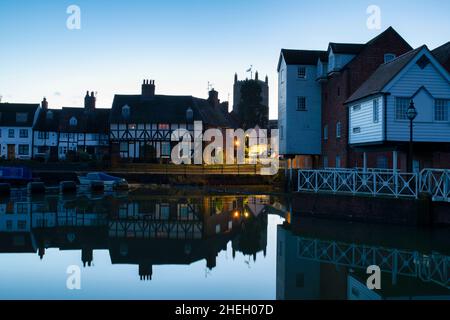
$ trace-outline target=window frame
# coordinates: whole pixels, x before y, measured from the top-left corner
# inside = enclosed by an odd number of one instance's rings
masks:
[[[379,114],[380,110],[380,104],[378,99],[374,99],[372,102],[373,121],[373,123],[379,123],[380,118]]]
[[[336,124],[336,138],[339,139],[342,137],[342,124],[339,120]]]
[[[444,123],[449,122],[450,114],[450,109],[449,105],[450,105],[449,99],[435,99],[434,104],[434,121]],[[438,116],[438,112],[437,107],[438,109],[438,102],[444,102],[445,104],[439,106],[443,110],[440,110],[440,115],[443,116],[443,119],[438,119],[437,114]]]
[[[298,66],[297,69],[297,79],[304,80],[308,79],[307,78],[307,70],[306,66]],[[301,72],[299,71],[303,70],[303,72]]]
[[[394,117],[395,121],[408,121],[408,119],[406,113],[407,110],[409,106],[411,99],[410,97],[404,97],[398,96],[400,97],[395,97],[395,112]],[[400,113],[398,109],[400,100],[403,100],[406,104],[405,106],[401,106],[405,108],[403,112],[401,113]],[[401,118],[397,117],[401,114],[403,115],[402,116]]]
[[[305,96],[297,96],[297,109],[295,110],[300,111],[302,112],[307,111],[307,97]],[[303,102],[303,107],[300,107],[300,101],[301,101],[303,100],[304,104]]]

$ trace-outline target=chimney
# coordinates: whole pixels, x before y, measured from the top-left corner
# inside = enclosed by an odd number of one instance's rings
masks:
[[[259,76],[258,71],[256,71],[255,76],[255,80],[258,81],[259,79],[258,80]]]
[[[209,91],[209,92],[208,102],[214,107],[216,107],[220,104],[220,100],[218,98],[218,92],[213,89]]]
[[[142,86],[142,97],[141,95],[142,100],[147,100],[152,99],[155,95],[155,81],[153,80],[144,80]]]
[[[85,109],[88,111],[93,111],[95,110],[96,102],[96,98],[93,91],[90,95],[88,90],[85,97]]]
[[[41,103],[41,105],[42,109],[46,111],[47,109],[48,111],[48,102],[45,97],[44,97]]]

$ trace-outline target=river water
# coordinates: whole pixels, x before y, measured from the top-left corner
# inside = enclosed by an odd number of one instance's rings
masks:
[[[449,280],[450,233],[448,229],[429,230],[311,219],[292,212],[289,197],[265,195],[227,195],[197,190],[172,191],[170,192],[143,192],[64,196],[57,195],[34,198],[18,193],[0,200],[0,299],[450,299]],[[380,269],[379,282],[381,289],[370,290],[367,285],[369,265]]]

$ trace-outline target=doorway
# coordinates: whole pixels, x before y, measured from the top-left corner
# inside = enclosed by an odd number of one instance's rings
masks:
[[[13,144],[8,144],[7,147],[7,159],[10,160],[14,160],[15,158],[15,145]]]

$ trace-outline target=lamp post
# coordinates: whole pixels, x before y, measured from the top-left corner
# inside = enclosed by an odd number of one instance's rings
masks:
[[[417,117],[418,113],[415,107],[413,100],[411,100],[410,104],[406,112],[407,118],[409,119],[410,123],[410,134],[409,145],[408,162],[407,167],[408,165],[407,171],[412,173],[413,169],[413,122],[416,117]]]

